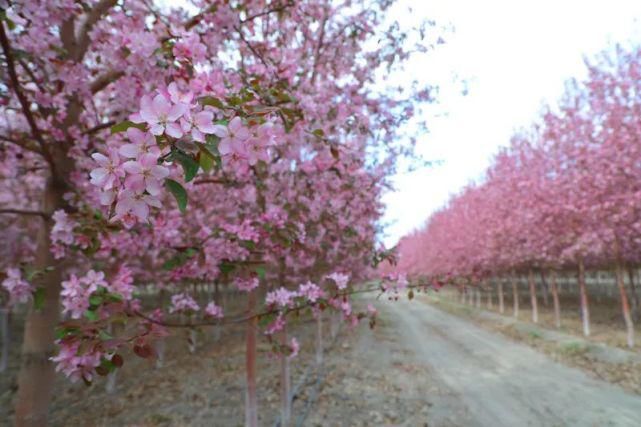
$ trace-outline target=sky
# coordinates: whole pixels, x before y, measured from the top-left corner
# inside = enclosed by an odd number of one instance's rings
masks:
[[[421,19],[435,20],[438,28],[447,28],[443,35],[445,42],[427,55],[411,59],[406,69],[407,77],[439,86],[439,103],[429,107],[427,114],[428,133],[417,135],[418,153],[429,160],[440,160],[440,165],[397,174],[393,180],[396,190],[385,195],[386,212],[383,222],[389,224],[383,241],[388,245],[394,245],[399,238],[424,224],[429,215],[444,205],[450,197],[470,182],[481,179],[493,156],[501,146],[507,145],[513,132],[532,123],[545,103],[553,103],[562,95],[565,81],[573,77],[580,78],[585,75],[584,56],[592,56],[618,43],[641,43],[641,0],[407,0],[401,2],[393,14],[404,24],[411,25]],[[462,81],[466,81],[467,95],[463,96]],[[409,4],[413,9],[412,13],[406,12]]]

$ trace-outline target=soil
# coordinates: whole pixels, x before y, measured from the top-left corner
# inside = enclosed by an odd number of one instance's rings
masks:
[[[474,416],[474,423],[465,425],[505,426],[641,426],[641,396],[635,395],[605,381],[596,379],[581,370],[564,365],[525,345],[471,323],[469,318],[461,318],[441,310],[430,304],[403,301],[389,306],[399,318],[401,327],[398,331],[402,341],[412,344],[421,358],[435,368],[435,372],[445,385],[461,395],[462,401]]]
[[[343,328],[334,340],[329,334],[329,322],[325,322],[325,342],[328,347],[321,370],[315,366],[313,344],[315,325],[310,318],[301,317],[289,331],[301,341],[301,354],[291,362],[294,395],[292,425],[331,426],[533,426],[636,426],[641,425],[641,397],[554,360],[546,355],[496,332],[474,325],[478,319],[458,317],[417,300],[377,303],[380,314],[374,331],[362,324],[354,329]],[[188,353],[186,334],[178,334],[169,339],[165,364],[157,369],[152,362],[129,355],[118,378],[116,393],[107,394],[104,379],[88,387],[58,378],[51,413],[51,425],[59,426],[243,426],[244,381],[243,377],[244,347],[242,326],[226,328],[218,341],[212,328],[202,330],[196,354]],[[259,425],[278,426],[279,412],[279,364],[269,354],[269,346],[264,342],[260,345],[259,370]],[[9,373],[0,379],[0,422],[11,423],[17,360],[12,360]]]
[[[371,331],[365,323],[349,331],[345,326],[334,340],[330,337],[328,321],[325,322],[325,341],[331,348],[325,352],[323,368],[318,372],[314,361],[315,351],[313,340],[316,324],[309,318],[299,320],[290,331],[301,343],[300,355],[291,362],[292,385],[295,392],[291,425],[343,426],[398,425],[415,426],[450,426],[467,425],[471,417],[458,396],[436,379],[430,365],[417,359],[411,347],[397,341],[396,321],[383,312],[375,329]],[[213,328],[204,329],[198,338],[199,346],[195,354],[188,353],[186,331],[169,338],[164,365],[156,369],[154,362],[127,355],[123,369],[118,373],[116,393],[108,394],[105,388],[106,381],[102,378],[89,387],[82,384],[72,384],[62,377],[57,380],[50,421],[53,426],[242,426],[244,421],[244,344],[242,327],[233,327],[225,330],[219,341],[215,341]],[[277,425],[279,418],[279,363],[269,353],[269,345],[264,341],[259,348],[259,425]],[[3,375],[0,397],[0,425],[12,425],[12,409],[18,363],[16,350],[8,375]]]

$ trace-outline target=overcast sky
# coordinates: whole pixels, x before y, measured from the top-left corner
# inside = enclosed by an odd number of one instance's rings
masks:
[[[641,42],[641,0],[430,0],[408,1],[397,11],[403,22],[414,22],[421,17],[433,20],[443,27],[450,23],[453,29],[445,35],[446,43],[425,57],[417,58],[406,71],[413,77],[440,85],[440,102],[428,116],[429,133],[418,136],[419,152],[427,158],[442,160],[442,165],[401,174],[395,178],[397,191],[386,195],[384,200],[387,207],[385,221],[390,223],[385,241],[389,245],[394,244],[403,235],[422,225],[427,217],[470,181],[480,178],[500,146],[507,144],[514,129],[528,125],[537,115],[545,101],[553,102],[562,94],[564,81],[571,77],[585,76],[583,57],[592,55],[617,43]],[[461,94],[461,83],[456,78],[467,80],[469,91],[466,97]],[[405,12],[407,5],[412,5],[413,13]]]

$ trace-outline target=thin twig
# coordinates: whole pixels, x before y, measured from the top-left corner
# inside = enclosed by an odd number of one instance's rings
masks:
[[[15,93],[20,103],[24,115],[31,129],[33,136],[40,146],[42,151],[42,155],[49,164],[53,172],[55,169],[55,164],[51,155],[46,148],[44,140],[33,115],[30,109],[30,103],[24,94],[21,89],[19,80],[16,72],[14,59],[9,40],[5,31],[4,23],[0,21],[0,44],[6,58],[7,66],[10,79]]]
[[[45,219],[47,219],[51,217],[48,213],[40,211],[29,210],[15,209],[0,209],[0,214],[11,214],[20,215],[35,216],[39,216]]]

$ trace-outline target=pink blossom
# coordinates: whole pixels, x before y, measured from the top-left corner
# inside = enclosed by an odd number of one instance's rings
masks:
[[[51,242],[66,245],[72,245],[74,242],[74,228],[78,226],[78,223],[74,220],[70,219],[66,212],[60,209],[53,212],[52,219],[55,221],[51,231]]]
[[[242,278],[237,279],[234,283],[238,290],[242,291],[249,292],[255,289],[259,286],[259,282],[258,278],[253,277],[255,278],[241,279]]]
[[[91,178],[90,183],[99,187],[105,190],[109,190],[115,187],[119,183],[120,178],[124,177],[124,172],[120,167],[120,159],[117,151],[113,149],[109,151],[109,157],[99,153],[94,153],[91,157],[97,162],[100,167],[93,169],[90,173]]]
[[[299,285],[298,293],[297,291],[298,296],[304,297],[308,302],[314,303],[324,296],[324,292],[315,284],[309,281],[307,283]]]
[[[200,142],[205,142],[205,134],[210,134],[214,133],[213,117],[213,113],[209,111],[203,111],[193,114],[186,114],[180,121],[182,130],[186,133],[191,132],[191,135],[194,140]]]
[[[326,276],[324,276],[328,279],[330,279],[334,281],[336,285],[339,290],[342,290],[346,288],[349,280],[349,276],[338,272],[335,272],[331,274]]]
[[[167,92],[169,96],[171,101],[176,104],[183,104],[189,107],[193,101],[194,95],[192,91],[185,92],[181,92],[178,87],[178,86],[175,82],[171,82],[167,88]]]
[[[172,305],[169,309],[170,313],[184,313],[188,314],[192,312],[196,312],[200,310],[200,307],[194,299],[189,295],[184,293],[172,295],[171,301]]]
[[[221,138],[221,140],[218,149],[221,155],[225,156],[235,154],[245,158],[247,154],[245,147],[245,142],[250,136],[249,130],[243,126],[242,121],[240,117],[235,117],[229,122],[228,126],[215,125],[213,131],[214,134]]]
[[[183,103],[173,104],[162,95],[158,94],[152,100],[147,96],[143,96],[141,103],[141,108],[139,117],[132,117],[132,120],[139,122],[146,122],[150,127],[151,134],[160,135],[164,133],[175,138],[180,138],[183,134],[182,130],[177,120],[186,112],[187,108]]]
[[[27,281],[22,279],[22,274],[19,268],[8,268],[6,271],[7,277],[3,280],[2,285],[7,291],[9,294],[9,304],[14,305],[20,303],[26,303],[31,297],[33,292],[33,288]]]
[[[150,195],[155,196],[161,193],[162,187],[161,180],[165,178],[169,175],[169,170],[165,167],[157,164],[158,156],[153,153],[144,154],[137,160],[131,160],[124,163],[123,168],[128,174],[125,183],[126,187],[135,191],[142,191],[146,190]]]
[[[137,219],[141,221],[146,221],[149,215],[149,206],[160,208],[162,205],[159,199],[151,195],[146,195],[140,191],[124,190],[120,194],[115,209],[116,214],[113,219],[113,221]],[[128,215],[133,215],[133,218]]]
[[[96,348],[92,346],[85,350],[84,354],[80,354],[80,341],[57,341],[60,347],[58,355],[49,359],[56,363],[56,371],[61,372],[73,382],[83,378],[87,381],[91,381],[95,373],[95,368],[100,365],[102,354],[96,350]]]
[[[149,132],[144,132],[134,127],[127,129],[127,135],[131,143],[125,144],[119,148],[119,154],[127,158],[138,158],[145,154],[153,154],[159,157],[160,153],[160,150],[157,145],[154,135]]]
[[[219,306],[213,301],[209,302],[205,309],[205,314],[210,317],[217,318],[223,318],[223,308]]]
[[[62,288],[61,294],[63,307],[63,313],[69,313],[72,318],[78,319],[82,317],[85,312],[89,307],[89,298],[94,291],[98,290],[98,286],[107,287],[107,283],[104,280],[104,273],[90,270],[85,276],[79,279],[75,274],[71,274],[69,280],[61,282]]]
[[[200,42],[200,37],[196,33],[191,33],[183,37],[174,45],[173,53],[177,60],[187,60],[196,63],[203,61],[205,59],[207,52],[206,46]]]
[[[266,294],[266,305],[274,305],[280,308],[291,307],[293,304],[293,298],[297,296],[297,292],[292,292],[283,287],[279,288]]]
[[[265,331],[265,335],[272,335],[283,330],[283,329],[286,324],[283,314],[279,314],[273,322],[269,324]]]
[[[125,301],[131,300],[134,288],[133,285],[133,275],[131,269],[125,266],[121,266],[116,274],[111,281],[108,288],[111,292],[121,295]]]

